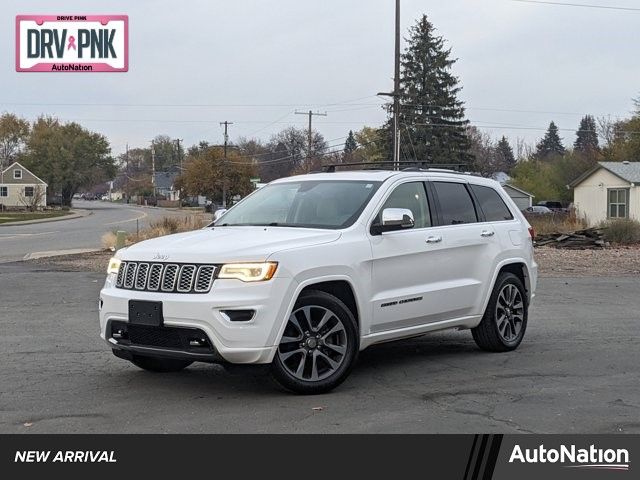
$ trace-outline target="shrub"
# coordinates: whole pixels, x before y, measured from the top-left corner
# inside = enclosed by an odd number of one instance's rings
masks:
[[[149,227],[139,231],[139,233],[133,232],[128,232],[125,244],[129,245],[139,241],[158,237],[175,233],[190,231],[202,228],[211,222],[211,216],[201,214],[182,217],[164,217],[158,220],[150,222]],[[102,245],[106,248],[111,248],[115,247],[116,241],[116,232],[107,232],[102,237]]]
[[[640,243],[640,222],[632,219],[618,219],[601,222],[600,227],[604,229],[604,233],[606,240],[613,244],[626,245],[636,244]]]
[[[587,227],[586,221],[576,215],[574,210],[572,210],[568,213],[555,213],[551,215],[526,215],[527,219],[537,234],[542,235],[560,233],[572,233],[576,231],[581,230]]]

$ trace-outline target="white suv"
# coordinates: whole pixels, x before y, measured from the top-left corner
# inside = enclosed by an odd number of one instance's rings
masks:
[[[310,174],[277,180],[250,195],[204,229],[145,241],[119,251],[108,266],[108,277],[99,297],[101,334],[115,354],[146,370],[165,372],[181,370],[195,361],[247,364],[270,364],[275,379],[287,389],[304,393],[322,393],[335,387],[347,377],[360,351],[373,344],[415,336],[442,329],[471,329],[476,344],[485,351],[513,351],[521,343],[527,324],[527,310],[536,288],[537,266],[533,258],[533,229],[497,182],[451,171],[414,170],[410,171],[358,171]]]

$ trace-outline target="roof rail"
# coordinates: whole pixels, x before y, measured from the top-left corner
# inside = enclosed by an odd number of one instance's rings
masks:
[[[347,167],[363,167],[360,169],[389,170],[395,170],[395,166],[411,165],[402,169],[404,171],[435,171],[439,170],[459,173],[466,164],[433,164],[426,161],[404,161],[400,162],[386,161],[380,162],[356,162],[332,164],[323,166],[324,171],[328,173],[332,173],[336,172],[336,168]]]

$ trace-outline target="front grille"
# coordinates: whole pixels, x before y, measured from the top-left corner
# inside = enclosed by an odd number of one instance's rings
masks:
[[[160,291],[170,293],[207,293],[211,289],[217,269],[215,265],[160,263],[154,263],[123,261],[120,266],[116,281],[116,288],[144,291]]]
[[[179,349],[183,346],[179,332],[174,329],[129,325],[127,329],[130,342],[137,345]]]

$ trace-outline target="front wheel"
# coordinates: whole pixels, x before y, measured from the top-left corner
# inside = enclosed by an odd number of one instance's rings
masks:
[[[318,394],[332,390],[345,380],[354,364],[359,350],[359,340],[355,318],[346,305],[333,295],[320,291],[310,291],[298,299],[288,320],[272,366],[272,373],[277,382],[284,387],[297,393],[310,394]]]
[[[525,288],[520,279],[512,273],[502,272],[498,277],[482,320],[478,326],[472,329],[472,335],[477,345],[483,350],[497,352],[502,352],[516,349],[523,339],[527,325],[528,311],[528,300]]]

